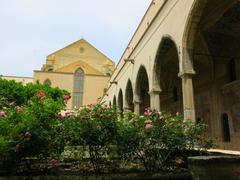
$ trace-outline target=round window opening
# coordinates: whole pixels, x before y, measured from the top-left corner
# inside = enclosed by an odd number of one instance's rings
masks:
[[[84,53],[84,48],[82,47],[80,47],[79,51],[80,49],[80,53]]]

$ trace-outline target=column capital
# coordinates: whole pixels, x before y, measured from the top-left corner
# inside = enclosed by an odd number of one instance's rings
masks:
[[[141,100],[133,100],[133,103],[136,104],[141,104]]]
[[[149,95],[154,94],[159,94],[163,91],[159,88],[152,88],[148,93]]]
[[[184,78],[187,77],[192,77],[197,73],[193,70],[185,70],[183,71],[178,73],[178,77]]]
[[[124,109],[125,111],[129,111],[129,112],[133,110],[129,107],[127,106],[125,106]]]

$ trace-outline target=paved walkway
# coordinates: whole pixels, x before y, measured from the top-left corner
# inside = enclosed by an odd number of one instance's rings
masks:
[[[240,155],[240,151],[225,150],[220,149],[211,149],[207,151],[209,152],[213,152],[222,153],[228,155]]]

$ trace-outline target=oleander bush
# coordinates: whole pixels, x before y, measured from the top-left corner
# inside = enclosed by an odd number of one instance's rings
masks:
[[[21,83],[17,83],[14,81],[8,81],[0,79],[0,152],[0,161],[2,162],[2,166],[9,171],[14,171],[14,169],[18,169],[19,163],[25,159],[34,158],[51,157],[63,151],[64,145],[60,146],[56,140],[59,135],[56,131],[57,130],[54,125],[56,124],[57,115],[65,106],[65,102],[64,102],[69,95],[66,91],[39,84],[29,84],[24,87]]]
[[[121,156],[125,161],[132,161],[137,158],[144,166],[147,171],[153,172],[171,170],[169,171],[176,169],[180,167],[186,167],[187,159],[186,159],[190,152],[194,151],[197,147],[198,150],[206,150],[212,146],[212,142],[209,137],[205,133],[205,126],[202,124],[196,124],[192,121],[183,121],[183,118],[179,115],[173,115],[168,113],[160,112],[147,108],[143,116],[137,116],[132,113],[128,113],[127,117],[131,117],[124,120],[121,125],[121,128],[119,128],[119,134],[118,149]]]
[[[26,166],[30,169],[32,168],[31,159],[47,159],[52,168],[57,168],[59,160],[63,161],[67,153],[63,150],[67,147],[75,152],[77,148],[79,157],[74,159],[80,163],[87,162],[91,170],[98,173],[119,171],[123,167],[132,167],[130,166],[144,167],[147,172],[174,171],[177,169],[187,167],[187,158],[194,150],[204,151],[212,146],[212,142],[205,132],[205,125],[188,120],[184,121],[181,115],[177,114],[170,114],[166,112],[160,112],[147,108],[143,116],[139,116],[131,112],[126,112],[123,116],[118,113],[116,108],[107,106],[101,103],[95,105],[91,104],[76,111],[62,111],[67,101],[70,97],[66,91],[39,84],[30,84],[26,86],[12,81],[8,81],[0,79],[0,169],[4,168],[11,172],[18,171],[22,162],[27,162]]]
[[[116,168],[116,154],[118,159],[118,165],[137,163],[143,166],[147,172],[167,171],[173,171],[181,167],[186,168],[187,158],[191,152],[197,150],[205,150],[211,147],[212,143],[211,141],[205,133],[205,126],[202,124],[196,124],[191,120],[184,121],[180,115],[174,115],[164,112],[160,112],[147,108],[143,116],[139,116],[131,112],[125,113],[122,119],[121,115],[117,116],[116,109],[100,104],[83,107],[79,112],[76,113],[74,118],[66,119],[60,123],[63,125],[60,126],[68,129],[63,131],[68,133],[65,136],[68,143],[67,144],[71,146],[78,145],[82,146],[85,152],[89,152],[90,161],[95,172],[108,172],[112,167]]]

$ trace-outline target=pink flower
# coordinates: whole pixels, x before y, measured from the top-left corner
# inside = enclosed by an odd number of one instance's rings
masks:
[[[87,107],[89,108],[93,108],[95,106],[92,104],[88,104]]]
[[[152,112],[152,111],[151,107],[147,107],[149,108],[145,108],[145,111],[150,112],[148,113]]]
[[[96,126],[97,129],[101,129],[101,126],[99,125]]]
[[[66,112],[65,115],[65,117],[70,117],[71,113],[70,112]]]
[[[22,106],[16,106],[16,108],[19,112],[23,112],[24,111],[24,107]]]
[[[144,114],[144,116],[148,116],[149,114],[149,112],[145,111]]]
[[[176,112],[176,116],[179,116],[181,114],[178,112]]]
[[[42,90],[40,90],[37,94],[38,99],[43,100],[46,96],[45,92]]]
[[[158,111],[157,113],[156,111],[156,115],[160,116],[161,114],[162,116],[162,113]]]
[[[64,100],[68,100],[72,97],[68,95],[64,95],[63,99],[64,97]]]
[[[65,103],[69,102],[68,101],[71,97],[72,96],[66,95],[65,94],[63,98]]]
[[[20,149],[21,145],[19,144],[17,144],[15,148],[16,148],[16,152],[17,151]]]
[[[145,127],[147,129],[152,129],[153,127],[153,125],[151,124],[146,124]]]
[[[25,132],[24,136],[27,138],[30,138],[32,136],[30,132],[26,131],[28,132]]]
[[[64,118],[61,113],[60,114],[59,112],[57,117],[59,121],[62,121]]]
[[[5,117],[6,115],[4,111],[0,111],[0,117]]]
[[[57,160],[53,158],[52,160],[51,158],[50,164],[51,162],[51,167],[54,168],[55,168],[57,164]]]
[[[108,109],[109,107],[106,103],[103,107],[103,109]]]

